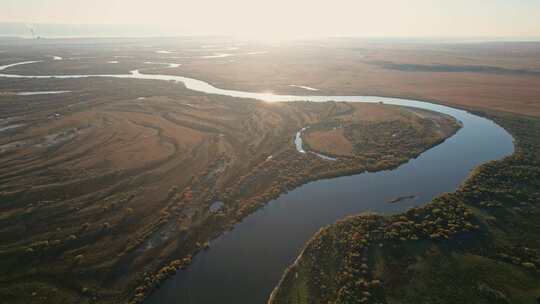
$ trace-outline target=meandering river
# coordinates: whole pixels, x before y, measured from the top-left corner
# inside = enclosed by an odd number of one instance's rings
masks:
[[[178,303],[218,303],[253,304],[265,302],[287,266],[293,262],[304,244],[318,229],[348,215],[369,211],[389,214],[401,212],[411,207],[423,205],[442,193],[454,191],[466,178],[473,168],[488,161],[500,159],[514,152],[513,138],[501,127],[489,120],[462,110],[427,102],[405,99],[364,96],[302,96],[269,94],[220,89],[200,80],[180,76],[143,74],[136,70],[124,75],[55,75],[39,76],[0,74],[0,77],[41,79],[46,78],[73,78],[106,77],[172,81],[182,83],[189,89],[201,92],[270,101],[296,101],[303,100],[322,102],[326,101],[375,102],[421,108],[450,115],[462,122],[463,128],[441,144],[432,148],[394,170],[390,170],[322,180],[311,182],[282,195],[246,218],[232,230],[212,241],[210,250],[201,252],[194,257],[192,265],[164,283],[161,288],[150,296],[147,303],[157,304]],[[387,204],[392,198],[411,195],[416,198],[395,204]],[[24,62],[0,67],[0,73],[13,66],[35,62]]]

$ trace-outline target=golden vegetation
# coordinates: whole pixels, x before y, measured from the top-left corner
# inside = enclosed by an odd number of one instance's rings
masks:
[[[170,262],[208,247],[208,242],[258,207],[288,190],[314,179],[393,167],[407,160],[407,156],[396,154],[394,158],[360,157],[329,162],[311,154],[300,154],[295,149],[292,139],[300,128],[346,117],[346,112],[365,110],[362,106],[339,103],[281,103],[273,104],[214,96],[200,95],[166,83],[144,82],[125,80],[88,79],[87,94],[93,96],[88,102],[67,98],[58,103],[54,96],[40,96],[39,107],[29,111],[24,101],[6,101],[12,111],[2,114],[11,117],[9,122],[25,125],[15,132],[4,133],[0,140],[0,200],[4,202],[0,208],[0,222],[2,283],[9,288],[36,288],[19,283],[30,279],[45,283],[38,288],[56,296],[47,297],[60,303],[79,298],[112,303],[129,298],[139,302],[180,265]],[[211,212],[208,207],[217,199],[225,204],[219,212]],[[26,301],[25,292],[9,295],[10,302]],[[117,89],[119,82],[130,90],[122,91]],[[153,96],[154,91],[169,97]],[[380,105],[371,105],[368,109],[379,109]],[[79,85],[82,80],[74,80],[72,85]],[[386,106],[382,112],[395,111]],[[5,288],[0,290],[0,295],[7,295]],[[147,95],[144,100],[132,96]],[[417,153],[430,147],[426,144]]]

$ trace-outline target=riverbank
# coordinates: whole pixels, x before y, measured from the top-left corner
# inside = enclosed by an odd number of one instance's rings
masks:
[[[539,202],[540,188],[538,172],[540,165],[539,119],[505,113],[490,112],[486,115],[509,130],[517,141],[516,154],[499,161],[491,162],[477,168],[456,192],[440,196],[427,206],[410,210],[401,215],[386,217],[374,215],[361,215],[342,220],[322,230],[307,243],[302,255],[286,272],[268,303],[309,303],[318,302],[349,303],[419,303],[429,301],[441,303],[471,302],[478,303],[532,303],[540,298],[540,251],[538,219],[540,215]]]
[[[286,261],[297,255],[302,243],[324,223],[329,223],[347,214],[353,214],[359,210],[378,210],[385,213],[398,213],[429,200],[444,191],[451,191],[460,184],[472,168],[484,161],[498,159],[512,152],[511,138],[501,129],[490,121],[455,109],[451,114],[463,121],[464,129],[442,145],[427,151],[419,157],[395,170],[375,173],[367,173],[318,181],[306,184],[280,197],[248,217],[236,226],[234,230],[216,239],[211,245],[211,250],[199,253],[193,260],[192,266],[164,283],[156,293],[151,296],[148,303],[174,303],[180,299],[197,303],[213,303],[219,299],[241,303],[251,303],[265,301],[270,293],[268,286],[279,279],[280,269],[284,269]],[[416,200],[399,204],[380,204],[404,193],[421,193]],[[213,286],[213,293],[208,293],[208,286]],[[417,183],[411,181],[411,175],[415,175]],[[444,149],[446,144],[456,148]],[[480,145],[470,145],[471,141]],[[478,154],[478,148],[484,152]],[[436,178],[445,175],[444,179]],[[497,155],[491,155],[495,150]],[[461,156],[468,155],[468,159]]]
[[[361,174],[365,172],[379,172],[385,170],[392,170],[396,168],[446,140],[457,132],[460,128],[455,119],[441,114],[434,115],[444,122],[444,128],[436,125],[430,120],[415,120],[410,117],[418,118],[407,108],[375,104],[361,104],[343,103],[337,102],[332,110],[326,113],[325,118],[315,124],[321,124],[338,119],[345,119],[360,124],[366,118],[352,117],[360,112],[362,117],[368,116],[375,110],[386,114],[385,118],[378,121],[408,118],[404,126],[412,128],[417,124],[426,124],[430,126],[425,128],[425,133],[405,136],[400,137],[400,143],[414,143],[417,138],[423,138],[422,144],[416,143],[414,150],[404,148],[399,152],[397,148],[387,153],[377,144],[368,141],[364,142],[364,147],[379,151],[381,153],[359,153],[354,157],[342,158],[330,161],[313,154],[289,150],[285,155],[281,154],[273,155],[272,158],[260,164],[254,171],[261,174],[244,177],[225,192],[232,197],[238,197],[242,192],[245,196],[247,192],[246,184],[253,185],[254,181],[264,179],[273,174],[272,186],[261,190],[249,200],[248,208],[237,209],[235,220],[241,221],[246,217],[264,207],[269,202],[312,181]],[[161,268],[157,273],[148,275],[136,296],[136,302],[142,300],[155,289],[164,283],[166,277]],[[158,294],[150,296],[150,303],[167,301]],[[177,265],[177,269],[182,269],[181,272],[186,272],[185,268],[192,268],[197,269],[198,265],[190,266],[183,263]],[[386,126],[380,125],[381,132],[392,133],[391,129]],[[439,133],[444,129],[443,135],[438,137],[434,140],[428,134]],[[197,250],[189,255],[189,260],[197,254],[208,254]],[[244,245],[236,245],[239,249],[247,250]],[[208,252],[212,253],[216,250],[211,246]],[[164,269],[170,269],[169,265],[165,265]],[[217,228],[216,234],[222,232]],[[231,200],[224,197],[225,202]],[[169,276],[175,273],[169,271]],[[229,217],[226,213],[225,220]]]

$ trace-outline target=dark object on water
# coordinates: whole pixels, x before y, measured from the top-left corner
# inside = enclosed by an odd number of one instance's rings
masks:
[[[416,195],[409,195],[407,196],[401,196],[388,201],[386,202],[389,203],[397,203],[402,201],[407,200],[413,199],[417,197]]]

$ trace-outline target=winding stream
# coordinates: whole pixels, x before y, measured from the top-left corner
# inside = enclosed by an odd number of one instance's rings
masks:
[[[306,151],[303,147],[302,133],[310,127],[304,127],[295,134],[294,142],[296,149],[299,153],[305,153],[307,152]],[[317,156],[322,159],[330,161],[335,161],[338,159],[336,158],[325,155],[312,151],[307,151],[309,153],[311,153]]]
[[[147,302],[152,304],[183,303],[243,303],[252,304],[265,302],[287,266],[293,262],[304,244],[318,229],[348,215],[368,211],[390,214],[401,212],[409,208],[426,204],[434,197],[444,192],[454,191],[474,167],[488,161],[500,159],[513,153],[513,138],[502,128],[489,120],[461,110],[431,103],[405,99],[362,96],[307,96],[279,95],[228,90],[217,88],[203,81],[180,76],[143,74],[136,70],[129,74],[119,75],[80,75],[36,76],[0,74],[0,77],[17,78],[72,78],[105,77],[160,80],[180,82],[190,89],[201,92],[270,101],[293,101],[304,100],[322,102],[330,100],[356,102],[383,102],[387,104],[410,106],[451,115],[463,123],[463,128],[443,143],[423,153],[417,158],[393,170],[327,179],[308,183],[282,195],[246,218],[232,230],[212,241],[210,250],[202,252],[195,256],[191,266],[164,283],[161,288],[151,295]],[[385,203],[394,198],[413,195],[413,199],[394,204]],[[0,71],[16,65],[34,63],[25,62],[0,67]]]

